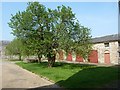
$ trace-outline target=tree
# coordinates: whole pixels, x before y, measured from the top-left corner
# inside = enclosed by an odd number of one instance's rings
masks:
[[[43,46],[43,29],[45,21],[44,19],[46,14],[45,7],[37,2],[33,2],[35,3],[28,3],[28,7],[27,7],[26,11],[16,13],[16,15],[12,16],[11,20],[11,24],[10,22],[9,25],[12,29],[14,31],[12,32],[14,36],[15,35],[18,39],[19,37],[22,41],[23,39],[24,44],[27,48],[28,51],[28,49],[30,50],[35,54],[33,55],[37,55],[40,63],[41,59],[41,57],[43,53],[44,50],[42,50]]]
[[[24,47],[21,41],[22,40],[16,39],[15,39],[12,41],[6,46],[6,50],[5,51],[7,55],[18,55],[19,56],[19,60],[21,60],[21,55],[22,57]]]
[[[30,2],[29,1],[28,6],[25,11],[16,13],[16,15],[12,16],[12,18],[10,20],[9,25],[12,29],[13,32],[12,32],[15,36],[23,41],[26,47],[32,51],[33,53],[38,55],[39,61],[41,60],[42,55],[46,55],[44,56],[48,57],[48,66],[51,67],[54,65],[56,53],[57,51],[61,50],[61,49],[66,51],[67,53],[75,51],[74,52],[78,54],[79,54],[85,58],[87,57],[91,49],[91,42],[90,44],[91,38],[90,33],[90,29],[80,25],[76,18],[74,13],[73,13],[71,8],[63,5],[62,6],[58,6],[57,9],[53,10],[49,8],[47,8],[38,2]]]
[[[56,25],[55,26],[56,31],[55,29],[55,34],[57,39],[56,43],[57,42],[59,46],[58,49],[61,50],[61,49],[66,51],[68,55],[69,52],[74,52],[79,55],[83,57],[85,59],[87,58],[92,48],[91,37],[90,29],[79,24],[79,22],[76,18],[74,13],[73,13],[71,8],[69,7],[65,7],[63,4],[62,6],[58,6],[56,10],[55,8]]]

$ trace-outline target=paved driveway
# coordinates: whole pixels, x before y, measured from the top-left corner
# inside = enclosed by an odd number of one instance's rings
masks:
[[[41,87],[45,87],[47,86],[53,88],[58,88],[58,86],[51,82],[46,80],[46,79],[41,78],[38,76],[26,70],[21,68],[13,63],[6,61],[5,61],[1,63],[0,61],[0,66],[2,66],[2,88],[30,88]],[[0,77],[1,79],[1,75]]]

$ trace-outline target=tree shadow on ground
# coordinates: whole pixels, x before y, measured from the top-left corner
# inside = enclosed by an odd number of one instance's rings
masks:
[[[65,67],[72,69],[72,68],[76,68],[79,67],[79,68],[91,66],[97,66],[92,64],[90,65],[86,64],[82,64],[76,63],[77,64],[63,62],[56,62],[54,66],[53,64],[53,67],[60,67],[67,68]]]
[[[56,62],[53,66],[53,68],[57,68],[55,67],[60,68],[62,67],[64,69],[68,69],[81,68],[87,68],[88,66],[88,68],[92,66],[96,66],[98,65],[88,64],[90,65],[86,64],[82,64],[76,63],[77,64],[63,62]],[[32,62],[33,65],[33,63],[37,65],[35,66],[39,66],[45,68],[48,66],[48,62],[44,62],[40,63]],[[27,64],[27,63],[26,62],[26,64]]]
[[[59,89],[62,90],[60,89],[67,90],[65,89],[69,90],[80,89],[86,89],[84,88],[90,89],[94,89],[98,88],[102,90],[104,89],[102,88],[107,89],[112,89],[110,88],[116,89],[120,88],[119,84],[120,84],[119,80],[120,81],[119,75],[120,77],[120,66],[112,66],[110,67],[100,67],[86,68],[76,73],[70,77],[65,80],[63,80],[59,81],[52,85],[45,86],[29,89],[30,90],[43,90],[44,88],[50,90],[58,89],[59,90]],[[53,86],[58,85],[64,87],[64,88],[55,87]],[[64,64],[61,65],[64,66]],[[71,66],[74,67],[74,66],[75,65]]]
[[[55,89],[60,90],[67,90],[64,88],[60,87],[55,84],[50,84],[52,85],[40,86],[42,87],[30,88],[26,90],[57,90]]]
[[[113,69],[116,67],[97,67],[93,68],[88,68],[78,72],[72,76],[65,80],[63,80],[56,83],[63,86],[63,87],[70,88],[101,88],[103,87],[106,88],[104,87],[109,88],[116,88],[118,87],[118,83],[115,84],[111,86],[107,85],[108,84],[113,82],[111,81],[118,80],[118,75],[119,77],[120,73],[118,73],[118,69]]]

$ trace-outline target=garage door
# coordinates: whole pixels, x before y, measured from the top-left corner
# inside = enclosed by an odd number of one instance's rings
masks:
[[[76,55],[76,61],[79,62],[83,62],[83,58],[79,55]]]
[[[105,53],[104,56],[105,62],[106,64],[110,64],[110,53]]]
[[[98,63],[98,54],[97,50],[92,50],[88,58],[89,62],[94,63]]]
[[[72,61],[72,53],[68,53],[66,60],[68,61]]]

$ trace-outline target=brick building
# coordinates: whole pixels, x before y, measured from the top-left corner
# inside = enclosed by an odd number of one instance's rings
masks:
[[[120,44],[118,40],[118,34],[113,34],[115,35],[110,35],[97,38],[93,38],[93,40],[92,40],[94,45],[93,46],[93,50],[96,51],[96,55],[93,55],[97,57],[97,59],[98,63],[113,64],[118,64],[119,54],[120,56],[119,52],[119,48]]]
[[[108,64],[118,64],[118,62],[120,58],[119,59],[120,55],[120,51],[119,53],[120,49],[120,44],[118,40],[118,34],[113,34],[115,35],[109,35],[101,37],[95,38],[92,39],[93,45],[93,51],[92,49],[91,53],[88,58],[88,62],[93,63]],[[62,59],[69,61],[80,62],[85,62],[85,61],[82,57],[71,54],[70,55],[69,53],[67,57],[63,57],[64,55],[63,56],[61,51],[60,56],[60,60],[62,56]]]

